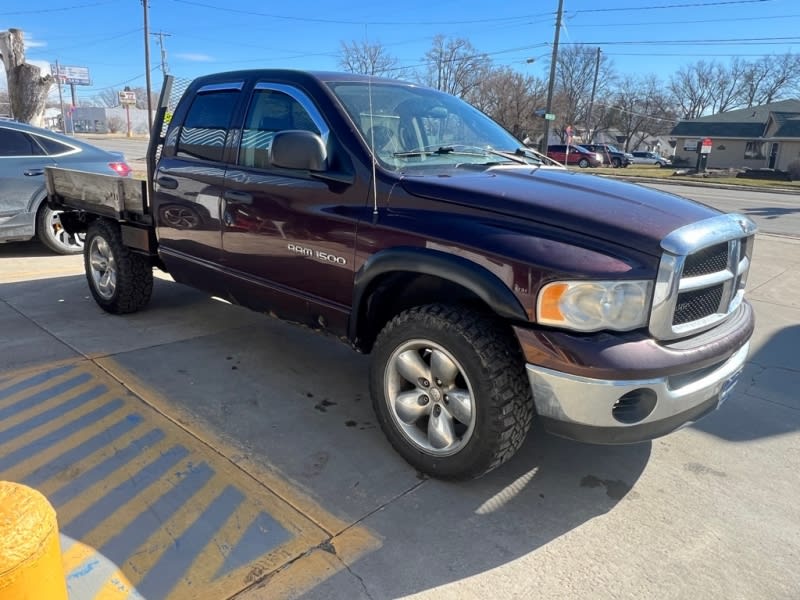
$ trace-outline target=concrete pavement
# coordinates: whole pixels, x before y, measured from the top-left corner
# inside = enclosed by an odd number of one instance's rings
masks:
[[[231,486],[261,508],[245,508],[254,519],[261,509],[290,533],[291,549],[275,538],[255,559],[246,544],[234,569],[222,573],[226,586],[194,586],[194,577],[177,577],[168,597],[267,599],[284,597],[365,599],[400,598],[654,598],[797,599],[800,593],[800,373],[800,240],[759,234],[747,291],[759,318],[745,374],[726,405],[700,423],[650,443],[624,447],[596,447],[560,440],[535,429],[520,453],[509,464],[477,481],[454,485],[421,478],[393,453],[375,424],[367,394],[366,360],[337,341],[219,302],[161,278],[147,311],[126,317],[107,316],[93,304],[84,280],[81,257],[53,257],[34,244],[0,245],[0,390],[66,364],[106,386],[156,429],[182,447],[224,480],[215,490]],[[164,514],[153,491],[132,489],[125,521],[111,519],[82,540],[93,550],[120,548],[108,542],[148,509],[156,512],[168,535],[152,524],[144,542],[121,553],[105,552],[130,589],[146,584],[153,591],[169,564],[188,564],[186,572],[219,562],[204,545],[182,554],[187,539],[219,539],[247,533],[228,524],[197,538],[181,537],[192,528],[188,512]],[[41,454],[36,468],[54,494],[62,490],[71,465],[83,472],[87,464],[59,464],[54,455],[50,462]],[[52,396],[45,405],[0,424],[4,457],[20,448],[8,430],[62,404]],[[78,499],[66,506],[62,532],[76,532],[90,501]],[[207,492],[190,505],[202,515],[216,496]],[[0,468],[0,476],[33,474],[20,465]],[[93,490],[97,497],[116,488],[101,482]],[[81,595],[73,578],[73,600],[99,596]],[[184,480],[164,482],[164,493]]]

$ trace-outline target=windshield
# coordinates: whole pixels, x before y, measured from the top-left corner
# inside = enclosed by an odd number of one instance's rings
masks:
[[[444,165],[516,163],[539,165],[541,160],[532,153],[525,151],[522,143],[480,111],[456,97],[430,89],[408,85],[379,82],[369,84],[365,82],[330,82],[329,87],[341,102],[380,164],[387,169],[403,171],[413,167],[440,167]]]

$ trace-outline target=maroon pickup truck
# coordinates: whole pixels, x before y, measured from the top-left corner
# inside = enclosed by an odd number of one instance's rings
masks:
[[[664,435],[716,409],[729,394],[745,361],[754,324],[753,310],[743,298],[756,228],[745,216],[727,214],[674,195],[551,166],[482,113],[457,98],[413,84],[356,75],[275,70],[252,70],[204,76],[192,82],[174,105],[171,79],[165,82],[150,147],[147,182],[48,168],[49,205],[65,212],[61,222],[71,232],[85,232],[85,273],[95,301],[109,313],[129,313],[143,308],[150,299],[154,266],[169,272],[174,279],[236,303],[333,334],[372,356],[370,382],[374,411],[394,448],[418,470],[442,478],[474,478],[503,463],[520,447],[535,416],[558,435],[593,443],[630,443]]]

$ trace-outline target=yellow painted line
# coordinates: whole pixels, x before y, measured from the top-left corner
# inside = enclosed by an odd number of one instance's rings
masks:
[[[241,490],[247,489],[241,484],[247,481],[262,492],[264,487],[276,496],[276,506],[291,508],[310,520],[342,545],[342,558],[352,560],[379,547],[382,543],[364,526],[354,526],[332,514],[316,501],[289,482],[276,470],[257,463],[248,457],[242,457],[240,451],[211,429],[190,412],[176,405],[110,357],[96,358],[95,363],[161,414],[191,435],[206,444],[210,452],[219,454],[236,463],[228,463],[232,472],[241,471],[236,481]],[[340,560],[329,561],[316,550],[290,564],[292,588],[309,590],[343,567]],[[262,564],[260,560],[256,569],[249,565],[234,572],[223,579],[239,579],[241,587],[251,586],[274,571],[275,563]],[[305,541],[299,536],[292,540],[287,559],[292,555],[298,556],[323,542]],[[280,571],[268,581],[269,600],[292,597],[287,589],[285,594],[280,578],[273,583],[275,577],[284,571]],[[289,514],[281,517],[271,505],[269,513],[289,531],[294,531]],[[206,584],[207,590],[219,590],[216,595],[209,593],[209,597],[223,597],[221,579],[215,585]],[[243,472],[249,477],[241,478]]]
[[[20,435],[13,440],[13,445],[19,447],[24,446],[41,438],[82,417],[96,409],[100,406],[109,402],[117,398],[118,394],[111,390],[107,390],[98,397],[70,410],[70,411],[59,417],[35,427]],[[121,410],[116,410],[115,414],[121,413]]]
[[[332,536],[348,528],[350,523],[333,515],[315,500],[287,481],[285,477],[275,469],[260,464],[241,454],[241,450],[236,448],[210,428],[194,414],[171,402],[133,373],[120,365],[112,357],[104,357],[94,360],[98,365],[113,376],[115,380],[124,382],[126,387],[168,419],[211,448],[215,449],[248,475],[263,485],[307,517]]]
[[[44,400],[31,407],[17,412],[0,421],[0,434],[9,429],[31,418],[39,415],[97,386],[97,382],[90,379],[85,382]],[[62,375],[60,383],[67,381],[81,374],[80,372],[72,371],[69,378]],[[40,392],[32,393],[26,389],[25,393],[19,392],[13,396],[28,397]],[[14,400],[8,401],[4,400],[0,406],[9,406]],[[57,419],[63,424],[63,419],[67,417],[66,413],[65,415]],[[52,384],[41,391],[56,387]]]
[[[71,369],[66,372],[51,378],[41,383],[33,385],[8,396],[0,401],[0,407],[8,406],[26,398],[52,388],[76,376],[80,372],[76,369]],[[1,392],[39,373],[44,369],[38,368],[32,372],[27,371],[20,374],[16,374],[0,387]],[[55,368],[48,365],[48,370]]]
[[[28,475],[49,464],[102,431],[106,430],[113,424],[120,420],[124,413],[121,409],[96,421],[94,427],[81,429],[64,439],[61,443],[53,445],[38,453],[12,466],[4,471],[4,477],[13,481],[18,481],[23,479]],[[73,479],[89,466],[97,464],[120,448],[124,448],[134,440],[142,435],[144,425],[140,423],[131,430],[108,444],[88,455],[77,464],[64,471],[54,472],[45,480],[37,484],[36,488],[46,496],[50,496]]]
[[[308,592],[344,567],[352,565],[362,556],[381,547],[381,542],[365,528],[356,526],[345,531],[331,540],[331,545],[336,553],[317,548],[307,555],[275,573],[266,583],[256,587],[252,594],[246,598],[283,599],[297,598]],[[263,590],[263,594],[257,593]]]
[[[174,440],[164,439],[148,447],[146,451],[139,454],[125,465],[103,479],[85,489],[74,498],[58,507],[59,520],[63,530],[80,515],[86,511],[100,498],[106,493],[127,481],[139,471],[155,461],[165,451],[175,444]],[[106,520],[96,522],[93,531],[85,536],[85,541],[90,541],[94,547],[99,547],[119,533],[120,529],[108,525],[108,521],[117,522],[123,527],[128,524],[128,518],[132,519],[141,512],[141,508],[147,509],[148,505],[173,486],[162,480],[157,480],[146,488],[139,490],[138,494],[129,498],[127,502],[118,507]],[[183,459],[175,465],[174,470],[187,468],[187,460]],[[106,449],[107,456],[113,455],[118,446],[115,445]],[[143,506],[136,506],[143,502]]]
[[[240,457],[240,451],[207,429],[196,417],[175,406],[109,358],[65,362],[13,373],[4,386],[64,364],[75,364],[78,368],[57,377],[66,380],[82,372],[92,376],[82,389],[104,384],[109,391],[11,441],[9,452],[51,432],[115,399],[122,407],[4,470],[3,476],[11,475],[22,480],[53,463],[53,473],[42,471],[40,489],[62,502],[57,508],[62,531],[73,531],[82,538],[64,553],[65,572],[90,566],[97,549],[116,548],[127,556],[117,565],[96,573],[102,580],[90,579],[96,572],[90,570],[73,580],[76,591],[91,580],[91,589],[103,592],[90,600],[127,597],[156,568],[172,564],[165,553],[178,551],[175,543],[184,533],[197,540],[198,519],[214,502],[228,512],[207,512],[216,522],[209,541],[202,547],[179,549],[187,568],[167,596],[170,600],[230,597],[263,580],[271,598],[284,598],[294,589],[309,589],[343,567],[349,557],[356,557],[379,546],[379,542],[365,527],[350,527],[275,471]],[[182,504],[174,506],[157,529],[147,525],[129,551],[119,535],[138,519],[147,524],[151,507],[187,480],[175,473],[198,469],[208,464],[210,475],[197,478],[174,493],[189,490]],[[266,532],[264,553],[259,557],[246,542],[239,560],[249,561],[214,579],[226,565],[226,558],[245,538],[251,525],[256,526],[265,515],[286,531],[271,539]],[[132,413],[140,416],[142,420],[120,435],[103,442],[67,468],[55,469],[58,457],[74,450]],[[138,483],[131,494],[119,500],[107,494],[136,476],[137,472],[161,458],[164,453],[179,446],[187,451],[159,477]],[[130,461],[116,465],[117,453],[157,428],[164,437],[130,455]],[[117,467],[83,489],[75,489],[77,478],[109,458]],[[242,496],[238,504],[223,501],[220,495],[229,485]],[[59,404],[50,398],[45,405],[26,411],[27,419]],[[338,555],[334,556],[316,548],[332,538]],[[14,415],[13,424],[0,423],[7,428],[26,421],[21,415]],[[82,391],[74,388],[63,396],[73,397]],[[291,573],[291,587],[280,583]],[[28,388],[19,398],[30,395],[34,388]],[[151,577],[144,585],[159,585]],[[43,389],[54,384],[50,379]]]

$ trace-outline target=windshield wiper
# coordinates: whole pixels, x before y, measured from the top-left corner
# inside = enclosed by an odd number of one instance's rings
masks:
[[[422,149],[422,148],[409,151],[399,152],[392,153],[394,157],[410,157],[434,155],[441,155],[455,153],[455,148],[451,146],[441,146],[434,150]]]

